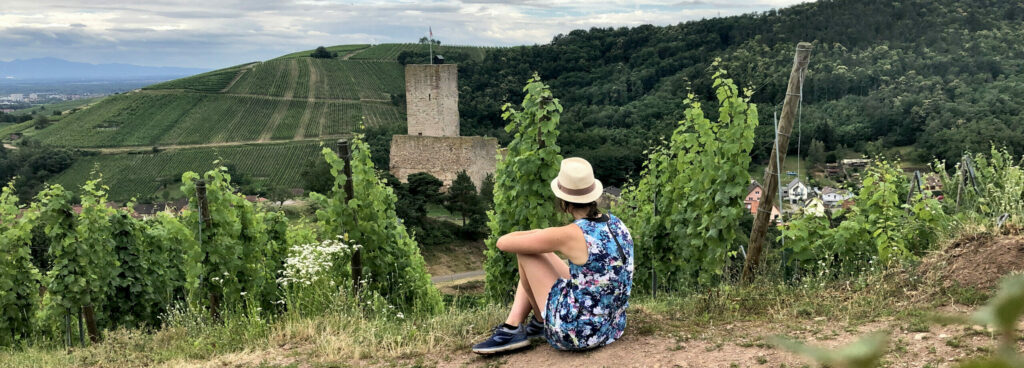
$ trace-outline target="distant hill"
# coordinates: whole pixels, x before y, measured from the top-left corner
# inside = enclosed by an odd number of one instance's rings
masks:
[[[69,61],[57,58],[48,57],[46,58],[20,59],[4,62],[0,60],[0,84],[4,81],[45,80],[105,80],[144,79],[159,77],[181,77],[201,73],[207,69],[171,67],[155,67],[116,63],[112,64],[94,64]]]
[[[392,134],[405,132],[404,89],[404,68],[396,59],[402,52],[426,50],[426,44],[383,44],[378,45],[344,45],[328,47],[340,55],[332,59],[311,58],[308,51],[297,52],[267,61],[248,63],[146,86],[142,90],[110,96],[81,110],[66,115],[45,129],[36,130],[30,122],[0,129],[3,134],[21,131],[28,137],[48,145],[102,151],[102,155],[81,157],[72,167],[53,180],[68,187],[77,188],[96,167],[111,188],[111,200],[127,200],[133,197],[157,199],[177,187],[166,184],[185,171],[208,170],[218,158],[234,163],[238,170],[269,186],[302,187],[303,182],[299,171],[310,161],[317,158],[322,144],[364,129],[378,141],[376,159],[379,164],[387,162],[386,151],[378,150]],[[438,51],[455,50],[482,59],[485,48],[461,47],[439,47]]]
[[[1024,2],[984,0],[821,0],[777,10],[663,26],[596,28],[568,32],[543,45],[502,48],[453,47],[444,45],[434,51],[459,64],[460,129],[463,135],[490,135],[508,142],[500,106],[521,101],[525,80],[537,72],[566,109],[561,113],[559,145],[564,155],[585,157],[594,164],[596,176],[608,185],[620,186],[639,171],[649,149],[678,127],[688,93],[703,101],[714,101],[710,77],[721,67],[742,87],[750,90],[761,114],[753,154],[754,166],[766,162],[773,138],[772,116],[783,99],[797,41],[812,41],[813,47],[800,118],[791,138],[790,154],[806,156],[812,141],[819,141],[828,156],[897,155],[919,167],[937,157],[952,165],[966,151],[985,151],[993,144],[1007,147],[1015,156],[1024,153],[1024,38]],[[145,87],[142,91],[113,96],[37,131],[28,124],[0,129],[1,134],[18,130],[47,144],[127,153],[82,158],[56,181],[76,187],[96,164],[101,172],[118,172],[117,177],[104,177],[117,192],[111,198],[151,194],[160,180],[148,172],[151,154],[170,160],[158,176],[172,177],[182,170],[198,169],[219,157],[245,160],[256,156],[265,167],[294,168],[317,156],[315,146],[366,126],[376,159],[386,158],[389,134],[405,131],[403,63],[427,62],[426,44],[331,45],[337,59],[313,59],[303,50],[271,60],[235,66]],[[268,184],[301,187],[300,176],[237,165]],[[227,146],[275,144],[274,154],[255,155],[256,149],[227,151]],[[154,145],[179,153],[144,153]],[[704,103],[705,109],[714,117],[715,103]]]

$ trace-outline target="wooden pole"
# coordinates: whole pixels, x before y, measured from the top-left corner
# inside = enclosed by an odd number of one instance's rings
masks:
[[[99,332],[98,327],[96,321],[94,307],[91,305],[82,307],[81,311],[85,318],[85,322],[86,326],[90,339],[94,343],[99,342]],[[80,322],[81,325],[81,319]]]
[[[788,147],[789,138],[802,96],[802,87],[808,64],[812,45],[806,42],[802,42],[797,45],[792,69],[785,99],[783,105],[776,141],[762,182],[765,186],[762,191],[762,196],[749,241],[742,277],[742,282],[747,283],[751,282],[759,264],[762,251],[762,246],[769,224],[776,193],[779,188],[777,173],[780,163],[784,161]]]
[[[200,223],[199,240],[201,246],[203,241],[202,234],[202,229],[211,227],[212,219],[210,213],[206,185],[204,180],[199,180],[196,184],[197,199],[199,210],[199,217]],[[213,291],[208,295],[211,317],[219,321],[219,306],[221,299],[220,291]]]
[[[344,161],[344,173],[346,180],[344,188],[346,204],[354,198],[354,190],[352,174],[351,153],[349,142],[343,139],[337,142],[337,147],[338,153]],[[358,249],[353,252],[351,263],[351,268],[353,283],[353,292],[358,295],[362,272],[361,251]],[[354,217],[355,224],[358,224],[358,217]]]

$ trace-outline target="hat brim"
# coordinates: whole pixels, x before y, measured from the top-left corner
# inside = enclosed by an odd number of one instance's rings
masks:
[[[603,185],[599,180],[595,179],[594,182],[594,188],[592,192],[584,195],[570,195],[559,189],[557,179],[557,177],[551,181],[551,189],[556,197],[568,202],[584,204],[597,201],[603,193]]]

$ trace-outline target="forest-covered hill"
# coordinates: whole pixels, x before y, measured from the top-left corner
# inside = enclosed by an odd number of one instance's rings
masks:
[[[827,151],[846,147],[870,155],[881,147],[912,146],[905,158],[927,163],[934,157],[956,161],[964,150],[985,151],[991,142],[1006,146],[1016,155],[1024,153],[1024,126],[1021,103],[1024,98],[1024,2],[985,0],[909,0],[823,0],[778,10],[684,23],[672,26],[579,30],[555,37],[549,44],[490,50],[483,61],[460,60],[460,107],[463,134],[494,135],[507,142],[499,112],[501,104],[521,99],[523,82],[536,70],[564,105],[559,142],[566,154],[590,158],[604,181],[619,185],[643,163],[643,151],[671,132],[682,115],[682,101],[690,89],[710,100],[710,65],[717,57],[739,85],[752,89],[761,115],[754,152],[754,164],[765,161],[771,148],[773,110],[783,100],[796,42],[807,41],[815,44],[806,81],[800,132],[801,151],[807,152],[812,139],[823,142]],[[399,56],[399,61],[425,60],[424,54]],[[796,128],[789,148],[796,153]]]
[[[442,47],[437,51],[459,66],[461,131],[465,135],[490,135],[508,143],[500,106],[522,100],[522,85],[536,71],[564,105],[559,142],[566,156],[582,156],[594,162],[599,177],[610,185],[621,185],[640,169],[647,150],[673,131],[682,113],[682,101],[690,91],[709,101],[711,65],[717,58],[739,85],[750,89],[761,114],[753,156],[755,165],[766,161],[772,141],[772,114],[783,99],[795,44],[803,40],[815,44],[805,85],[803,110],[789,150],[807,152],[814,140],[838,155],[875,154],[896,146],[905,159],[924,164],[935,157],[956,162],[965,150],[983,151],[993,142],[1018,155],[1024,152],[1024,125],[1021,121],[1024,80],[1024,3],[1017,1],[972,0],[956,1],[823,0],[778,10],[664,26],[578,30],[556,37],[548,44],[507,48]],[[113,97],[37,132],[30,123],[0,129],[4,134],[20,129],[37,141],[71,148],[167,145],[224,145],[301,140],[310,144],[350,132],[361,121],[366,124],[378,165],[385,164],[391,134],[405,133],[401,64],[427,62],[426,45],[343,45],[328,48],[342,54],[336,60],[310,59],[306,50],[258,64],[246,64],[148,87],[142,91]],[[139,159],[137,155],[119,155],[122,159],[85,157],[57,181],[75,187],[96,164],[102,172],[105,164],[142,174],[125,163]],[[158,188],[160,179],[142,177],[108,178],[114,188]],[[256,179],[292,178],[272,185],[299,186],[298,177],[252,172]],[[218,148],[199,148],[193,166],[217,158]],[[296,156],[265,164],[267,168],[301,165]]]

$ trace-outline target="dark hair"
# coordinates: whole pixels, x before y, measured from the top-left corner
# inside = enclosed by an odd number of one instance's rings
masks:
[[[586,209],[586,218],[596,218],[602,215],[596,202],[583,203],[579,203],[569,202],[558,198],[559,203],[559,207],[563,212],[570,213],[574,212],[575,210]]]

